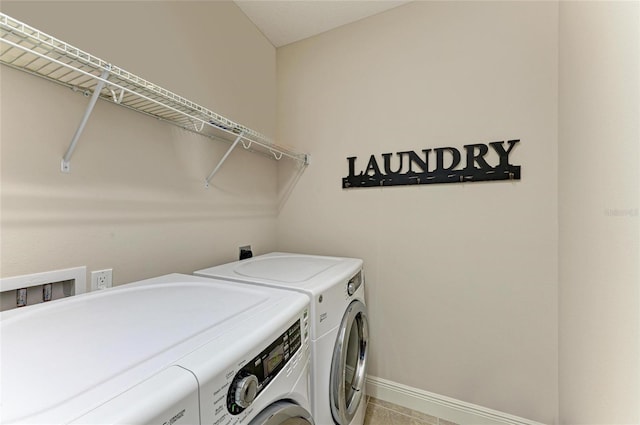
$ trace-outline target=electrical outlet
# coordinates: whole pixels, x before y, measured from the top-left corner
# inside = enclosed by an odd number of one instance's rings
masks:
[[[251,245],[247,245],[245,246],[239,247],[239,260],[250,258],[253,256]]]
[[[91,274],[91,289],[92,291],[105,289],[111,287],[112,287],[112,269],[104,269],[106,270],[92,271]]]

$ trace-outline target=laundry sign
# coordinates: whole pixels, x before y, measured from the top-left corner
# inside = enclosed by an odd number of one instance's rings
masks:
[[[463,183],[485,181],[520,180],[520,166],[511,164],[508,157],[520,140],[497,141],[486,144],[471,144],[463,146],[463,151],[453,147],[442,147],[418,151],[406,151],[376,155],[370,155],[367,161],[359,161],[357,157],[348,157],[348,175],[342,178],[342,189],[383,186],[448,183]]]

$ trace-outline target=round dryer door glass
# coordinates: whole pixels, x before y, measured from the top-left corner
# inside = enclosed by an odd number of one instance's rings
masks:
[[[342,321],[337,338],[333,355],[330,380],[330,398],[332,415],[338,425],[347,425],[351,422],[363,400],[368,350],[368,324],[365,305],[361,302],[356,300],[351,303],[347,309]]]
[[[261,412],[251,421],[249,425],[314,425],[314,423],[310,413],[300,406],[296,404],[286,401],[278,401],[269,406]]]
[[[344,380],[345,396],[347,400],[352,400],[357,387],[357,377],[356,373],[358,366],[358,362],[362,354],[361,352],[360,335],[359,329],[362,325],[359,318],[353,321],[349,334],[347,345],[346,360],[345,367]]]

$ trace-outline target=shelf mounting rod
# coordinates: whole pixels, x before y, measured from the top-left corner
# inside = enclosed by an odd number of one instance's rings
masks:
[[[109,69],[105,69],[97,83],[86,110],[68,148],[62,159],[61,168],[62,172],[70,172],[70,160],[76,147],[79,138],[82,133],[96,102],[100,95],[101,91],[105,85],[105,81],[108,76],[110,71]]]
[[[217,165],[207,178],[206,177],[205,183],[205,187],[208,188],[210,182],[214,176],[218,171],[227,158],[233,150],[241,140],[244,135],[244,132],[241,132],[235,140],[231,146],[223,156]]]

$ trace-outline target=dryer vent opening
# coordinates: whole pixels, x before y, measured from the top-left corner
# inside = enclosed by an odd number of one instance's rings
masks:
[[[244,246],[239,248],[239,260],[242,260],[254,257],[250,245],[247,246]]]

